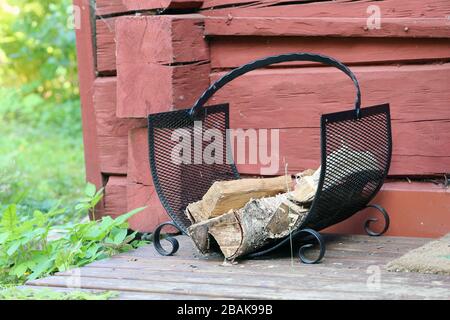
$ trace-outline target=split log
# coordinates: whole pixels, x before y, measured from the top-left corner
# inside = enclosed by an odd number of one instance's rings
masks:
[[[231,210],[226,214],[195,224],[188,228],[188,233],[201,253],[206,253],[210,251],[210,235],[215,239],[226,259],[231,260],[244,256],[261,248],[273,240],[286,237],[292,230],[296,230],[301,224],[307,216],[308,209],[294,203],[287,198],[288,192],[271,197],[257,199],[253,199],[246,204],[243,208],[236,210]]]
[[[321,168],[320,168],[315,171],[310,169],[304,171],[296,175],[296,181],[295,190],[289,195],[289,199],[301,204],[307,206],[311,204],[317,191],[320,176]]]
[[[221,215],[230,211],[240,209],[252,199],[273,196],[288,191],[291,187],[292,181],[290,177],[284,176],[272,178],[241,179],[237,180],[215,182],[200,201],[188,205],[186,212],[187,215],[193,223],[203,221]]]

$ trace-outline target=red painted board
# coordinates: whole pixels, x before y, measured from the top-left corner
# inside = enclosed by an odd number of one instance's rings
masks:
[[[450,189],[430,183],[412,182],[414,183],[402,182],[385,183],[385,184],[380,192],[372,202],[382,205],[388,212],[390,216],[390,226],[385,235],[395,236],[418,237],[432,237],[434,238],[443,236],[450,231]],[[363,226],[366,219],[370,217],[375,217],[381,219],[381,215],[374,209],[368,209],[363,212],[357,214],[347,220],[325,230],[327,232],[349,234],[364,234]],[[374,223],[373,228],[378,231],[382,227],[381,223]]]
[[[263,57],[294,52],[314,52],[331,56],[348,65],[360,65],[414,63],[450,61],[450,40],[442,40],[418,38],[364,38],[324,37],[258,37],[214,37],[210,38],[211,68],[216,69],[234,68]],[[316,65],[316,63],[300,62],[283,63],[283,67],[292,66]]]
[[[120,119],[116,117],[116,77],[104,77],[102,78],[97,78],[94,83],[94,104],[96,120],[96,128],[98,137],[97,145],[100,158],[100,164],[102,173],[115,174],[127,174],[128,147],[128,131],[133,128],[140,127],[146,127],[146,123],[145,119]]]
[[[201,6],[202,2],[201,0],[96,0],[96,14],[100,16],[102,15],[106,15],[136,11],[143,11],[155,9],[188,9],[197,8]]]
[[[90,1],[86,0],[74,0],[73,3],[75,7],[79,8],[80,16],[80,23],[79,28],[76,28],[77,54],[80,89],[81,108],[83,128],[83,137],[85,158],[86,176],[86,180],[94,184],[99,188],[102,187],[102,179],[100,167],[99,155],[97,147],[96,124],[93,97],[93,86],[95,78],[94,51],[92,39],[93,35],[91,21]]]

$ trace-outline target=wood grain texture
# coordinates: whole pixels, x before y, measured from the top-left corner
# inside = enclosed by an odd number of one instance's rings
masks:
[[[99,151],[101,171],[108,174],[127,174],[128,147],[128,131],[133,128],[140,127],[146,127],[146,123],[145,119],[120,119],[116,117],[116,77],[106,77],[104,78],[97,78],[94,83],[94,104],[96,120],[96,125],[98,138],[97,145]]]
[[[294,69],[273,69],[259,70],[245,75],[224,87],[210,100],[210,104],[230,102],[230,120],[232,128],[280,128],[280,154],[289,165],[291,170],[297,171],[318,166],[320,153],[319,128],[320,114],[350,109],[354,99],[354,89],[345,75],[328,68],[298,68]],[[450,137],[447,129],[450,122],[450,109],[448,108],[450,75],[450,63],[440,65],[420,65],[357,67],[352,68],[361,84],[363,106],[367,106],[389,102],[391,109],[394,150],[390,175],[398,175],[440,174],[447,172],[450,167]],[[259,165],[239,165],[239,171],[243,173],[259,173]],[[212,82],[219,77],[224,73],[212,74]],[[280,162],[280,171],[285,166]]]
[[[450,26],[446,17],[438,18],[397,18],[384,19],[381,29],[367,29],[366,22],[366,18],[359,19],[349,18],[302,18],[254,17],[236,17],[232,19],[225,17],[212,17],[205,19],[205,35],[210,36],[218,35],[225,36],[309,36],[354,37],[384,37],[407,38],[412,37],[435,38],[450,38]]]
[[[430,237],[434,238],[444,236],[450,229],[450,193],[450,189],[446,188],[442,185],[436,185],[432,183],[420,182],[407,182],[395,181],[385,183],[381,190],[372,202],[381,204],[388,212],[391,218],[389,228],[386,235],[393,235]],[[325,230],[325,232],[334,232],[345,234],[364,234],[363,226],[365,221],[368,217],[380,217],[379,213],[373,209],[367,209],[363,212],[359,213],[351,218]],[[373,227],[379,230],[382,226],[375,223]]]
[[[331,56],[348,65],[356,65],[383,64],[440,61],[450,61],[450,41],[446,40],[404,38],[406,39],[380,38],[362,38],[324,37],[281,37],[214,37],[210,38],[211,69],[219,69],[234,68],[263,57],[293,52],[315,52]],[[283,67],[292,66],[314,65],[314,63],[302,62],[283,63]]]
[[[214,18],[206,20],[206,26],[205,35],[225,35],[308,36],[368,37],[439,37],[446,38],[450,37],[450,27],[447,17],[450,12],[450,2],[443,0],[431,0],[425,1],[417,0],[353,1],[322,1],[312,2],[266,1],[257,1],[249,2],[224,1],[223,6],[219,5],[220,1],[205,2],[203,7],[219,6],[214,9],[208,9],[201,11],[205,16]],[[374,21],[372,5],[380,10],[380,28],[370,28]]]
[[[145,207],[145,210],[130,219],[130,228],[144,232],[153,232],[156,226],[162,223],[170,220],[160,201],[153,184],[153,181],[150,170],[148,146],[148,132],[147,128],[137,128],[129,131],[129,139],[127,187],[128,207],[129,211],[138,208]],[[175,233],[177,231],[172,228],[165,228],[163,232]]]
[[[118,43],[117,50],[117,56],[118,64],[130,63],[143,64],[149,63],[168,64],[205,61],[209,60],[208,46],[204,38],[203,33],[204,24],[202,15],[190,14],[185,15],[166,15],[133,17],[127,16],[118,18],[116,26],[117,38]]]
[[[153,181],[150,170],[148,142],[148,132],[147,128],[138,128],[130,130],[129,134],[128,151],[128,173],[127,178],[129,183],[137,183],[148,186],[153,186]]]
[[[203,6],[205,9],[214,5],[215,9],[202,10],[202,14],[206,16],[218,16],[226,17],[230,14],[231,18],[240,17],[293,17],[304,18],[308,17],[319,18],[331,17],[338,18],[358,18],[366,20],[373,12],[368,12],[368,6],[375,5],[380,8],[381,18],[445,18],[450,12],[450,3],[445,0],[402,0],[366,1],[362,0],[350,1],[345,0],[329,1],[303,1],[271,0],[248,1],[232,0],[205,0]],[[218,2],[222,2],[222,7]]]
[[[141,212],[129,219],[130,228],[137,231],[144,232],[153,232],[158,225],[164,222],[172,220],[168,216],[159,199],[154,187],[137,184],[127,183],[127,193],[128,211],[144,207],[146,208]],[[168,228],[163,230],[166,232],[174,232],[175,230]]]
[[[196,8],[200,7],[203,1],[199,0],[96,0],[96,13],[98,16],[129,12],[138,11],[143,11],[155,9],[189,9]]]
[[[203,35],[204,29],[203,16],[196,14],[188,14],[184,15],[161,15],[129,16],[102,18],[96,20],[97,72],[111,72],[116,70],[116,64],[125,63],[144,63],[153,62],[166,64],[199,61],[205,61],[209,59],[208,47]]]
[[[144,117],[151,113],[166,111],[176,108],[186,108],[193,104],[201,93],[209,84],[208,76],[210,71],[208,47],[203,37],[202,18],[198,15],[179,15],[177,16],[159,16],[131,18],[127,17],[120,18],[117,26],[119,46],[117,63],[118,85],[117,95],[118,99],[118,116],[131,118]]]
[[[115,27],[116,17],[112,17],[110,18],[102,18],[96,20],[96,56],[97,72],[111,72],[116,70],[116,46]]]
[[[106,215],[110,216],[114,218],[119,216],[127,212],[127,185],[125,176],[109,176],[105,187],[103,200],[104,202],[104,211],[102,211],[102,215]]]
[[[97,147],[97,140],[96,123],[93,96],[93,86],[95,78],[94,51],[92,40],[93,35],[90,17],[91,17],[90,11],[89,0],[74,0],[73,4],[81,9],[81,28],[76,29],[77,53],[77,59],[79,67],[79,73],[81,109],[83,128],[83,138],[86,173],[86,180],[94,184],[100,189],[102,186],[102,179],[100,165],[99,153]]]
[[[208,87],[209,83],[208,77],[210,70],[210,64],[198,63],[184,65],[170,66],[155,64],[144,64],[127,63],[118,65],[117,112],[118,117],[127,118],[141,118],[145,117],[150,113],[162,112],[182,108],[187,108],[193,105],[203,91]]]
[[[178,237],[180,244],[180,251],[173,257],[159,257],[152,246],[146,246],[134,251],[118,255],[112,258],[96,262],[86,267],[76,270],[81,276],[82,290],[117,290],[126,295],[148,295],[149,299],[167,299],[175,297],[215,299],[219,298],[238,299],[383,299],[449,299],[449,285],[444,276],[424,274],[398,273],[387,272],[384,266],[387,262],[425,243],[427,239],[415,238],[389,237],[371,238],[364,236],[347,236],[327,235],[328,251],[323,263],[311,266],[291,261],[288,249],[279,251],[277,255],[262,259],[241,261],[238,265],[223,267],[221,257],[216,255],[206,256],[198,255],[188,237]],[[74,271],[68,271],[43,279],[30,281],[25,285],[29,288],[51,287],[67,288]],[[374,263],[380,267],[383,290],[375,290],[367,286],[367,268]]]
[[[350,81],[341,73],[328,68],[300,68],[296,69],[272,69],[257,71],[246,75],[222,88],[210,103],[230,102],[231,128],[257,129],[262,128],[279,128],[279,150],[280,158],[276,159],[279,174],[283,172],[284,161],[289,164],[289,170],[293,173],[309,168],[317,168],[320,163],[320,114],[352,108],[354,93]],[[448,88],[450,72],[448,64],[436,65],[391,67],[357,67],[353,68],[361,83],[363,95],[363,107],[390,101],[392,119],[394,148],[390,175],[430,175],[446,173],[450,167],[450,135],[447,129],[450,123],[450,110],[447,106],[450,98]],[[148,164],[148,155],[146,131],[133,135],[134,145],[129,153],[134,159],[128,173],[135,182],[148,184],[151,179]],[[261,174],[261,163],[251,164],[247,156],[246,161],[238,164],[238,172],[246,174]],[[213,74],[212,78],[216,79],[222,74]],[[270,143],[263,151],[270,150]]]

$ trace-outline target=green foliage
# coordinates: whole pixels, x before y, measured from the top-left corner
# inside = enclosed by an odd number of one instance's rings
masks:
[[[71,0],[44,0],[31,2],[27,0],[0,0],[1,11],[0,16],[0,84],[2,88],[0,92],[0,101],[5,102],[0,105],[0,114],[6,120],[17,119],[29,123],[41,123],[62,124],[71,117],[79,118],[75,108],[78,100],[77,68],[76,64],[75,33],[70,28]]]
[[[0,138],[0,207],[0,211],[6,204],[19,203],[20,214],[31,213],[36,209],[46,212],[56,204],[51,199],[74,200],[81,191],[84,183],[84,166],[77,68],[75,44],[75,32],[70,26],[72,0],[44,0],[40,1],[16,0],[0,0]],[[68,220],[79,217],[68,216]],[[68,210],[69,215],[76,211]]]
[[[80,136],[74,137],[64,135],[53,132],[51,128],[44,131],[18,123],[13,124],[0,125],[0,136],[8,138],[0,139],[0,210],[2,204],[19,203],[24,206],[38,209],[42,211],[47,211],[56,204],[52,199],[60,199],[65,202],[73,202],[83,190],[85,176],[82,140]],[[68,218],[78,218],[73,216]]]
[[[117,292],[110,291],[100,292],[99,293],[80,291],[74,291],[66,292],[56,291],[48,289],[27,289],[9,288],[0,291],[0,300],[108,300],[114,298],[118,296]]]
[[[106,216],[100,221],[91,221],[61,225],[52,225],[52,217],[64,214],[66,210],[58,207],[52,209],[46,213],[36,210],[31,218],[21,219],[16,205],[12,204],[3,211],[0,222],[0,278],[4,281],[18,283],[39,278],[60,271],[65,271],[74,267],[81,267],[94,261],[106,258],[121,252],[125,252],[142,245],[144,242],[135,240],[136,232],[129,235],[127,220],[143,209],[141,208],[120,216],[116,219]],[[75,210],[81,211],[92,210],[101,198],[101,191],[96,192],[95,187],[87,186],[85,196]]]

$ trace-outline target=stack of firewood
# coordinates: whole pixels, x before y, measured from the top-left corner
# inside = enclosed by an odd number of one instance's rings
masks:
[[[307,170],[296,175],[294,180],[291,176],[283,176],[271,178],[257,178],[215,182],[201,200],[190,204],[186,210],[186,214],[193,223],[187,232],[201,253],[207,253],[211,251],[210,239],[213,237],[227,260],[232,260],[258,250],[271,241],[286,237],[291,231],[295,230],[302,224],[308,213],[317,189],[320,173],[320,168],[316,170]]]

